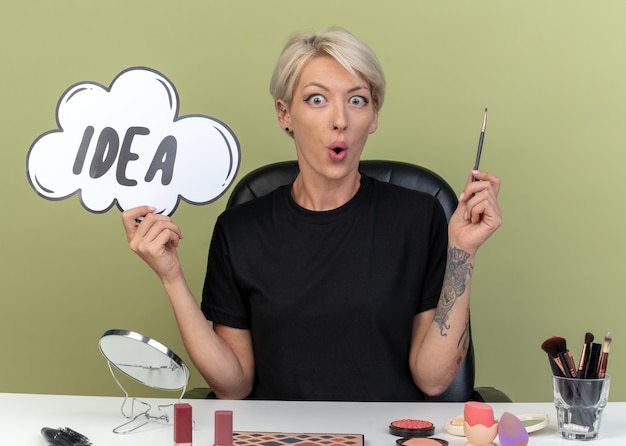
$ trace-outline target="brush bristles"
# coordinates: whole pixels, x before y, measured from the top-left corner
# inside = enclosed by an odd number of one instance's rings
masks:
[[[567,348],[565,339],[561,337],[553,336],[543,342],[541,348],[547,353],[553,357],[557,357],[559,353],[565,352]]]
[[[91,446],[92,444],[87,437],[67,427],[60,430],[66,435],[66,439],[72,442],[73,445],[80,446]]]
[[[608,332],[605,336],[603,345],[602,352],[607,353],[609,353],[610,347],[610,345],[612,341],[612,336],[611,332]]]
[[[548,354],[553,373],[555,375],[559,375],[571,378],[585,378],[592,379],[606,377],[606,369],[612,337],[611,331],[606,333],[603,344],[594,342],[594,335],[590,332],[586,332],[578,368],[576,368],[572,354],[567,348],[567,344],[565,338],[554,336],[545,340],[540,347]]]

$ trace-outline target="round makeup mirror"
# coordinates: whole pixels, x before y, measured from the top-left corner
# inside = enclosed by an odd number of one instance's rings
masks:
[[[113,329],[105,332],[99,341],[99,348],[104,357],[117,369],[129,377],[145,385],[162,390],[174,390],[185,389],[190,375],[189,370],[183,361],[172,351],[158,342],[148,337],[132,331],[127,330]]]

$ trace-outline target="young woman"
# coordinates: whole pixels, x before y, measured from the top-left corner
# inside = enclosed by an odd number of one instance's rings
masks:
[[[270,194],[226,211],[217,220],[210,248],[206,279],[200,308],[188,287],[176,251],[183,234],[170,218],[154,214],[152,208],[140,207],[124,212],[122,219],[131,246],[159,275],[171,302],[183,341],[194,364],[219,398],[388,401],[415,400],[442,393],[451,384],[467,348],[471,277],[477,249],[502,223],[497,198],[501,180],[489,173],[472,170],[449,225],[436,198],[371,179],[358,171],[359,161],[369,135],[377,129],[379,112],[384,99],[385,80],[381,66],[369,47],[345,30],[333,27],[319,34],[298,34],[288,41],[275,68],[270,87],[280,127],[293,138],[300,172],[293,184],[282,187]],[[145,215],[143,222],[137,226],[134,218]]]

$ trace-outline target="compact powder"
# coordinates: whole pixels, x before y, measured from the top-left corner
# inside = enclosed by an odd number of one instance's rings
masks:
[[[404,437],[428,437],[434,434],[435,429],[433,424],[429,421],[412,419],[403,419],[401,420],[397,420],[391,423],[389,427],[389,432],[393,435]]]
[[[432,438],[406,438],[404,439],[400,439],[395,442],[399,445],[408,446],[448,446],[448,441],[442,439]]]

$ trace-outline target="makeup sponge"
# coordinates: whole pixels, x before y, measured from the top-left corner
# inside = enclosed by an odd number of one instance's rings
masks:
[[[464,410],[464,420],[469,426],[482,425],[486,427],[491,427],[495,422],[493,410],[490,405],[480,402],[469,401],[465,403]]]
[[[477,446],[486,445],[490,445],[497,435],[498,431],[498,424],[494,417],[493,410],[488,404],[477,402],[466,402],[464,408],[464,432],[469,444]]]
[[[514,415],[508,412],[504,412],[500,418],[498,429],[498,436],[501,446],[527,446],[529,438],[527,430],[521,421]]]

